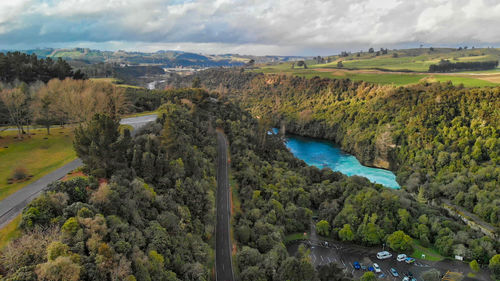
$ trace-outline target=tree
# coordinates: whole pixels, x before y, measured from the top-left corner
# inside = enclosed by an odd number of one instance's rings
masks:
[[[35,271],[38,276],[39,280],[67,281],[75,281],[80,279],[81,266],[74,262],[67,256],[59,256],[54,260],[50,260],[45,263],[41,264],[37,266]]]
[[[325,236],[325,237],[329,236],[330,230],[330,224],[325,220],[320,220],[316,225],[316,229],[319,235]]]
[[[35,120],[38,124],[45,126],[48,135],[50,135],[50,126],[56,124],[58,120],[57,116],[58,111],[56,108],[56,104],[54,100],[55,96],[49,91],[46,86],[38,91],[35,95],[35,99],[32,105],[32,110],[34,114]]]
[[[422,204],[426,204],[427,202],[427,200],[425,196],[425,189],[424,187],[420,187],[419,190],[417,197],[417,201]]]
[[[337,68],[342,68],[343,66],[343,65],[342,61],[338,61],[337,64]]]
[[[318,276],[321,281],[346,281],[350,279],[345,276],[345,275],[343,271],[343,268],[339,267],[338,265],[334,263],[330,263],[330,264],[321,265],[317,268]]]
[[[304,69],[307,69],[307,67],[306,63],[302,60],[299,61],[295,64],[300,67],[302,67],[303,65]]]
[[[413,241],[411,237],[405,234],[403,231],[399,230],[400,231],[396,231],[387,237],[387,242],[390,248],[391,247],[393,250],[398,251],[409,251],[412,249],[412,245]]]
[[[374,273],[370,271],[365,272],[362,276],[361,275],[360,281],[375,281],[377,279]]]
[[[422,273],[421,277],[423,281],[439,281],[441,280],[440,276],[440,272],[439,271],[435,269],[431,269],[431,270],[426,271],[423,273]]]
[[[199,77],[195,77],[192,82],[192,88],[201,88],[201,81]]]
[[[350,225],[348,224],[344,224],[343,228],[340,230],[338,234],[340,239],[343,241],[353,241],[355,237]]]
[[[370,53],[374,53],[374,48],[370,47],[368,51]]]
[[[472,260],[469,264],[470,269],[474,272],[479,272],[480,268],[478,262],[476,260]]]
[[[96,114],[93,119],[84,126],[78,127],[75,131],[74,147],[77,154],[84,162],[94,175],[101,177],[105,177],[120,168],[125,168],[127,163],[124,157],[126,157],[125,152],[129,141],[125,136],[119,139],[120,133],[118,129],[119,125],[118,121],[106,115],[100,114]]]
[[[23,130],[22,131],[23,121],[25,116],[26,110],[25,106],[27,97],[21,90],[19,87],[14,89],[5,89],[0,91],[0,99],[8,110],[9,117],[11,124],[15,126],[18,130],[18,138],[22,138],[22,134]]]
[[[300,260],[294,257],[288,257],[282,264],[278,271],[279,280],[300,281],[309,281],[316,280],[315,271],[313,265],[309,261],[302,259]]]
[[[491,258],[489,263],[489,267],[493,274],[496,280],[500,279],[500,254],[497,254]]]

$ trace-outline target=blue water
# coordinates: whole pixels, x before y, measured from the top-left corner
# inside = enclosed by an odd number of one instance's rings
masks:
[[[353,155],[342,152],[338,146],[331,142],[311,138],[288,135],[286,137],[286,145],[293,154],[298,158],[304,161],[309,165],[315,166],[319,168],[329,167],[334,171],[338,171],[349,176],[356,175],[368,178],[371,182],[378,183],[391,188],[398,189],[400,187],[396,180],[395,174],[387,170],[363,166]]]

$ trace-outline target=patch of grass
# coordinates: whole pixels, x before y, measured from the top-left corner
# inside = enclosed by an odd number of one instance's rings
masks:
[[[497,86],[498,84],[487,81],[480,79],[465,77],[461,76],[441,75],[435,75],[434,77],[437,81],[444,82],[450,81],[455,85],[463,84],[466,87],[476,87],[493,86]]]
[[[286,235],[284,239],[284,243],[286,244],[290,243],[294,241],[301,240],[309,239],[309,236],[307,232],[305,236],[303,232],[298,233],[294,233]]]
[[[126,129],[127,129],[131,132],[135,129],[130,125],[126,124],[122,124],[118,126],[120,127],[118,128],[121,134],[123,135],[125,130]]]
[[[158,111],[145,111],[143,112],[127,114],[123,116],[120,117],[124,118],[137,117],[149,115],[153,115],[154,114],[159,115],[160,112]]]
[[[129,88],[133,88],[138,89],[143,87],[125,84],[121,84],[124,83],[120,80],[116,78],[90,78],[89,80],[97,82],[105,82],[114,84],[119,87]]]
[[[76,155],[73,149],[73,128],[55,128],[51,130],[51,135],[46,135],[45,129],[37,129],[29,131],[35,134],[30,137],[25,136],[24,140],[18,140],[13,137],[17,137],[17,131],[5,131],[0,134],[0,201],[28,184],[33,182],[52,171],[76,159]],[[19,167],[24,168],[32,177],[26,181],[9,184],[7,182],[12,175],[14,170]]]
[[[21,220],[21,214],[20,214],[4,227],[0,229],[0,250],[4,248],[8,243],[10,241],[20,236],[21,232],[18,228],[19,225]]]
[[[440,261],[444,259],[446,257],[441,256],[437,251],[437,250],[431,248],[427,248],[423,246],[417,241],[414,240],[413,246],[414,250],[412,254],[412,257],[425,260],[432,261]],[[425,255],[425,258],[422,257],[422,255]]]

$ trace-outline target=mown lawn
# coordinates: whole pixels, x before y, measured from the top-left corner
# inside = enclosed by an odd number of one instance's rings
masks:
[[[17,217],[4,227],[0,229],[0,250],[4,248],[8,243],[11,240],[16,238],[20,236],[21,232],[18,228],[19,224],[21,220],[21,215],[20,213]]]
[[[440,255],[437,251],[437,250],[431,248],[427,248],[421,245],[418,241],[414,241],[413,247],[414,251],[411,256],[415,258],[422,259],[430,261],[440,261],[444,259],[444,257]],[[422,255],[426,255],[424,259]]]
[[[18,140],[13,137],[17,137],[17,131],[5,131],[0,134],[0,201],[28,184],[38,179],[52,171],[70,162],[76,158],[72,143],[73,139],[73,128],[55,128],[51,130],[51,135],[47,135],[45,129],[37,129],[29,131],[35,134],[30,137],[25,136],[23,140]],[[8,179],[12,177],[13,173],[16,168],[21,168],[25,169],[27,173],[33,177],[27,181],[10,184],[7,183]]]

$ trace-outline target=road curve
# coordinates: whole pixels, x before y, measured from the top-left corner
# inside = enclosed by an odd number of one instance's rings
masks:
[[[37,180],[14,193],[0,202],[0,229],[2,228],[19,214],[21,213],[24,207],[41,193],[47,186],[49,184],[63,177],[71,171],[79,167],[83,164],[80,159],[76,159],[71,162],[61,167]],[[125,118],[120,121],[120,124],[131,125],[135,130],[147,124],[148,123],[156,120],[156,115],[148,115],[129,118]]]
[[[216,230],[216,281],[234,281],[234,278],[232,265],[230,229],[230,201],[229,197],[230,195],[228,173],[227,141],[223,133],[217,131],[217,192],[216,207],[217,211]]]

